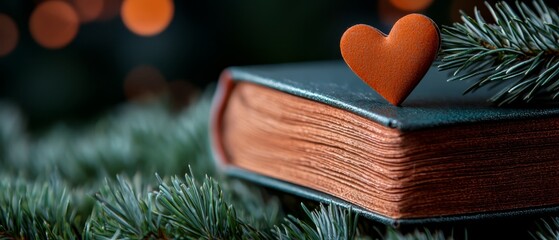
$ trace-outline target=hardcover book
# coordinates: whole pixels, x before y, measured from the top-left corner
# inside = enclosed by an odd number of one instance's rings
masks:
[[[364,83],[341,61],[328,62],[301,63],[227,68],[221,76],[213,107],[211,133],[214,156],[223,170],[230,174],[291,193],[319,201],[351,207],[363,215],[388,224],[443,222],[537,214],[557,211],[559,202],[559,108],[552,106],[526,106],[499,108],[485,102],[491,92],[483,92],[462,96],[461,91],[467,87],[466,82],[447,83],[448,73],[432,68],[401,107],[391,105]]]

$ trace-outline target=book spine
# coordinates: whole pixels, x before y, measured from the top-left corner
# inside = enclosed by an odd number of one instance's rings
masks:
[[[211,147],[211,151],[214,159],[218,168],[224,168],[227,164],[227,157],[224,148],[222,138],[223,126],[222,121],[224,112],[227,106],[228,100],[235,84],[232,78],[232,74],[229,69],[225,69],[221,74],[218,81],[218,85],[213,99],[210,114],[210,119],[209,132]]]

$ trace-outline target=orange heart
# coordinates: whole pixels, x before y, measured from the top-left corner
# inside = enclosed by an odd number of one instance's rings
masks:
[[[400,105],[411,92],[423,77],[435,59],[440,45],[440,38],[437,26],[430,18],[420,14],[409,14],[398,20],[394,25],[388,37],[377,29],[367,25],[359,24],[348,29],[341,38],[340,47],[343,58],[353,72],[388,101],[394,105]]]

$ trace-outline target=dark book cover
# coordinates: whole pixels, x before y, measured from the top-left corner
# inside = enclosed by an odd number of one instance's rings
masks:
[[[504,218],[514,216],[534,215],[558,211],[559,207],[548,202],[559,202],[553,199],[540,206],[474,212],[414,218],[394,218],[355,205],[343,199],[312,189],[237,167],[229,162],[222,141],[223,115],[231,93],[236,84],[240,82],[249,82],[295,96],[331,106],[362,117],[386,127],[406,133],[435,130],[448,127],[463,126],[495,126],[501,123],[515,122],[520,124],[544,119],[546,124],[551,124],[550,131],[557,131],[559,120],[554,120],[559,114],[559,108],[552,106],[526,106],[498,108],[485,101],[493,93],[483,92],[462,96],[461,92],[468,86],[468,82],[455,82],[447,83],[449,72],[440,72],[435,68],[431,68],[418,86],[400,107],[394,106],[387,102],[364,83],[340,60],[330,62],[296,63],[272,65],[233,67],[226,69],[221,76],[212,111],[211,133],[214,156],[221,168],[229,174],[297,195],[322,202],[330,202],[344,206],[350,206],[364,216],[392,225],[418,223],[463,221],[481,219]],[[559,170],[553,164],[546,170],[545,176],[557,175]],[[546,179],[551,185],[559,185],[559,179]],[[554,191],[554,189],[534,189],[534,191]],[[542,138],[554,137],[549,134],[543,134]],[[554,144],[552,139],[545,144]],[[538,157],[534,156],[534,161],[538,161]],[[494,191],[503,191],[496,187]],[[558,163],[553,159],[552,164]],[[505,128],[500,132],[507,132]],[[550,194],[551,199],[555,196]]]

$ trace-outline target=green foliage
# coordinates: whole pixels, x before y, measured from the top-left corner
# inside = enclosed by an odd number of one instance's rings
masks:
[[[553,218],[545,219],[540,220],[537,224],[537,231],[535,231],[531,232],[531,236],[535,239],[543,240],[550,239],[559,239],[559,220],[558,216]]]
[[[211,94],[209,91],[199,103],[183,111],[175,113],[169,111],[164,102],[157,101],[140,104],[131,103],[120,107],[87,127],[72,127],[62,124],[58,125],[35,139],[25,134],[22,125],[23,119],[14,108],[4,108],[6,118],[0,118],[6,124],[0,127],[1,147],[3,154],[0,158],[0,162],[12,169],[0,169],[20,172],[30,178],[47,175],[58,171],[63,179],[73,186],[79,186],[94,179],[99,185],[105,177],[113,177],[117,174],[133,175],[139,172],[145,176],[152,176],[155,171],[166,176],[185,173],[189,164],[197,169],[196,173],[201,177],[207,174],[214,174],[214,168],[211,160],[207,134],[208,130],[208,116]]]
[[[235,206],[237,216],[245,222],[251,223],[254,227],[259,229],[270,228],[282,220],[282,212],[279,200],[276,198],[271,196],[265,197],[263,191],[254,186],[250,186],[236,179],[227,178],[225,181],[221,181],[222,184],[220,185],[227,194],[228,202]]]
[[[229,203],[228,199],[217,182],[210,177],[206,177],[201,184],[197,183],[196,179],[190,175],[185,175],[184,181],[174,176],[170,181],[164,181],[158,175],[159,187],[157,191],[149,192],[142,191],[146,187],[132,187],[130,183],[119,177],[116,184],[108,181],[102,192],[96,195],[98,202],[86,227],[86,237],[93,239],[161,239],[186,237],[196,239],[355,239],[357,229],[357,214],[352,213],[351,210],[338,208],[330,205],[326,208],[322,205],[316,210],[312,212],[302,205],[303,209],[310,219],[309,223],[300,220],[290,215],[282,226],[285,231],[280,231],[280,227],[268,225],[258,227],[255,221],[247,221],[238,216],[236,207]]]
[[[41,182],[29,183],[23,181],[3,178],[0,184],[0,239],[4,238],[9,239],[75,239],[79,238],[79,231],[77,227],[76,213],[70,203],[71,199],[66,189],[62,187],[60,180],[56,179],[42,183]]]
[[[474,83],[464,93],[472,92],[486,86],[492,87],[505,86],[488,101],[501,105],[519,102],[529,102],[534,100],[547,101],[554,101],[559,95],[559,16],[556,10],[545,5],[543,0],[533,1],[533,8],[528,7],[525,3],[517,1],[513,7],[505,2],[496,3],[494,7],[486,3],[495,23],[490,23],[484,19],[476,7],[474,17],[468,16],[465,12],[461,12],[463,23],[455,23],[451,26],[444,26],[441,33],[442,43],[442,63],[438,66],[442,70],[454,69],[453,77],[448,81],[473,79]]]
[[[117,195],[106,195],[118,185],[123,186],[124,179],[118,179],[118,184],[111,180],[116,174],[127,175],[136,175],[133,185],[141,196],[135,205],[127,205],[130,199],[122,199],[113,205],[134,213],[133,208],[150,206],[142,192],[147,190],[137,186],[149,186],[150,180],[138,176],[152,176],[156,171],[165,175],[182,174],[188,171],[189,164],[196,168],[195,176],[199,177],[209,174],[216,174],[210,156],[207,132],[210,100],[212,92],[208,91],[198,103],[187,109],[177,112],[170,111],[164,102],[158,101],[123,105],[94,122],[80,127],[64,125],[60,124],[42,134],[34,136],[25,132],[25,120],[17,108],[4,103],[0,104],[0,176],[2,180],[1,190],[3,199],[0,203],[3,219],[0,225],[0,236],[23,237],[34,239],[46,239],[47,235],[36,235],[46,232],[35,224],[43,222],[39,213],[19,211],[22,203],[42,203],[41,207],[32,208],[53,211],[57,209],[55,203],[64,203],[53,194],[40,196],[34,193],[66,189],[64,193],[68,200],[68,209],[74,218],[68,221],[53,217],[61,214],[49,213],[48,225],[63,229],[65,233],[75,232],[74,238],[80,238],[82,232],[89,233],[95,227],[93,220],[105,221],[102,215],[109,213],[100,211],[101,207],[97,206],[93,209],[94,200],[115,203]],[[48,179],[56,175],[63,180],[50,184],[44,184],[44,179]],[[54,234],[65,239],[72,239],[66,235]],[[132,225],[138,229],[145,229],[144,225]],[[50,223],[51,219],[59,220],[58,225]],[[85,219],[90,219],[85,231]],[[136,214],[136,224],[141,223]],[[122,235],[129,234],[121,228]],[[17,192],[13,189],[24,189]]]
[[[227,202],[219,184],[214,180],[208,177],[199,185],[191,175],[185,175],[184,181],[176,177],[172,178],[170,184],[158,177],[159,187],[158,191],[146,192],[144,187],[132,187],[130,182],[118,177],[118,184],[108,181],[101,192],[94,196],[99,201],[94,210],[92,216],[86,227],[86,234],[93,239],[150,239],[186,237],[200,239],[220,239],[259,238],[266,237],[267,232],[251,227],[254,223],[248,224],[238,217],[235,208]]]
[[[219,184],[209,177],[205,178],[201,186],[197,185],[195,179],[186,175],[184,182],[175,177],[171,181],[170,185],[166,184],[160,179],[159,191],[156,197],[158,205],[158,214],[168,221],[171,230],[176,237],[183,236],[199,239],[246,239],[263,238],[267,233],[259,231],[243,221],[237,216],[235,208],[231,205],[227,203]]]
[[[149,239],[166,238],[162,231],[164,227],[161,222],[161,217],[153,214],[154,204],[151,197],[151,193],[147,193],[147,187],[136,182],[136,186],[133,188],[130,182],[121,177],[117,177],[117,183],[108,180],[99,193],[94,194],[97,203],[93,210],[91,217],[86,224],[86,229],[85,234],[88,238],[95,239]],[[147,194],[148,198],[144,198]]]
[[[279,223],[282,215],[278,199],[271,197],[263,198],[261,191],[234,179],[226,179],[216,174],[209,152],[208,119],[211,94],[206,94],[197,104],[183,111],[172,113],[163,102],[124,105],[88,126],[80,127],[57,126],[38,137],[26,134],[23,117],[15,107],[5,104],[0,105],[0,172],[2,179],[0,186],[0,238],[49,239],[142,239],[195,238],[253,238],[275,239],[274,226]],[[167,176],[187,173],[189,164],[193,167],[183,180],[173,177],[170,181],[157,177],[158,182],[153,182],[145,177],[157,172]],[[135,175],[130,181],[125,175]],[[202,176],[211,174],[218,179]],[[195,179],[202,179],[201,185]],[[113,179],[116,174],[122,175]]]
[[[308,208],[303,205],[301,205],[306,214],[310,218],[310,222],[306,222],[291,216],[286,219],[286,223],[282,225],[282,228],[277,227],[275,232],[279,239],[319,239],[323,240],[334,239],[355,239],[357,231],[358,214],[352,213],[351,209],[342,209],[329,204],[328,208],[321,204],[319,209],[311,212]]]

